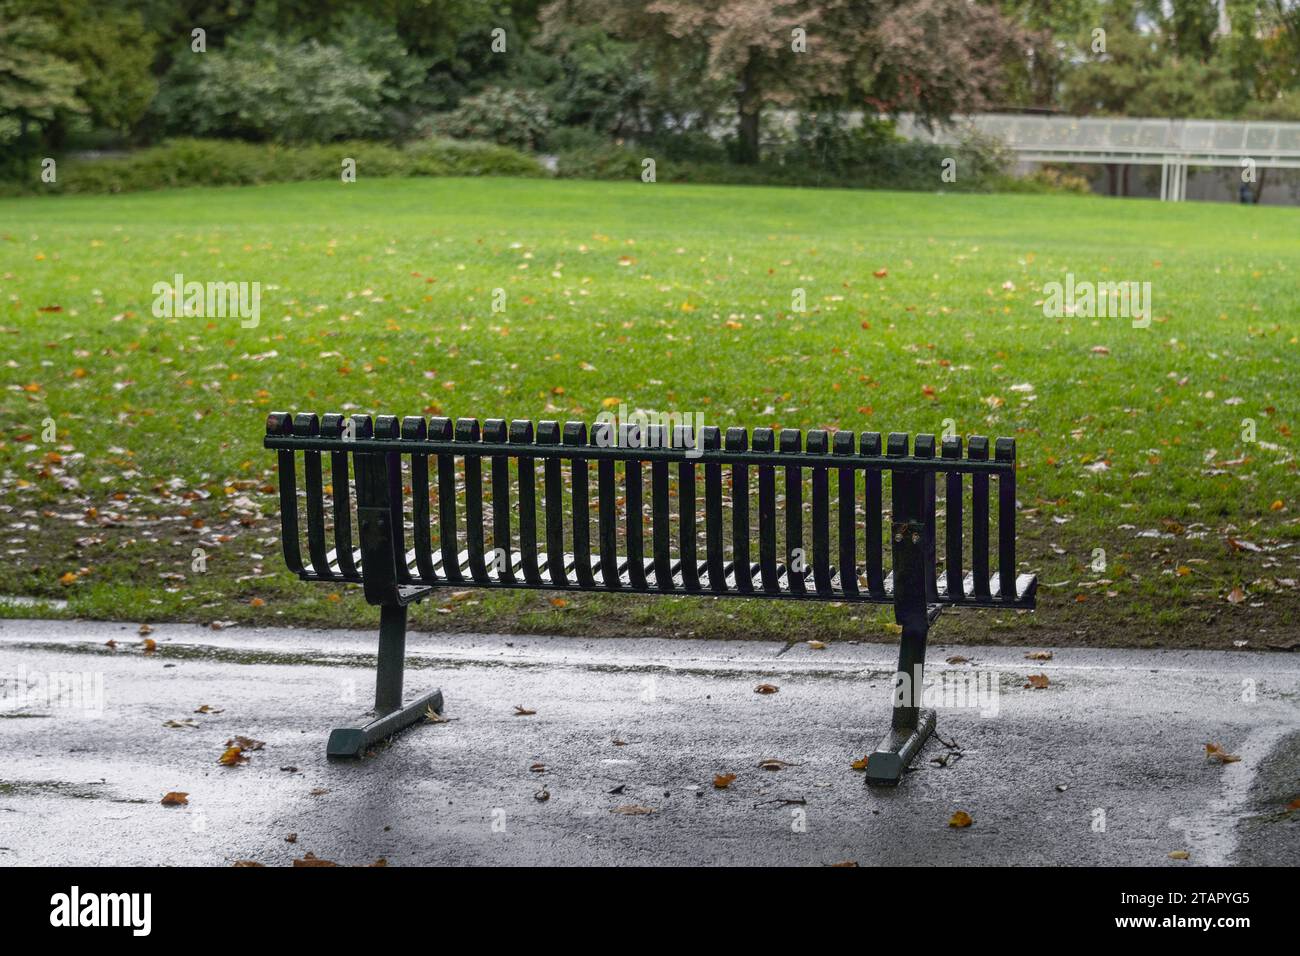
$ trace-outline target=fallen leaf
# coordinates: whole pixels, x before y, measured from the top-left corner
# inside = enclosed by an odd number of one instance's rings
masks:
[[[1230,754],[1223,750],[1218,744],[1212,743],[1205,743],[1205,754],[1207,760],[1223,764],[1239,762],[1241,758],[1239,756]]]
[[[301,859],[296,859],[292,862],[293,867],[335,867],[339,864],[330,861],[317,858],[313,853],[309,852]]]
[[[852,762],[851,767],[853,770],[860,771],[864,771],[867,767],[870,754]]]
[[[193,712],[197,714],[219,714],[223,712],[223,710],[214,708],[210,705],[202,704]]]
[[[955,665],[967,663],[969,662],[969,658],[958,655],[947,657],[946,662],[951,665]]]
[[[142,643],[143,654],[151,654],[155,652],[157,648],[157,642],[151,638],[146,638]]]
[[[958,810],[954,813],[948,822],[948,826],[954,828],[965,828],[971,826],[973,822],[972,818],[967,812]]]
[[[849,860],[851,861],[842,861],[829,865],[833,868],[858,868],[859,864],[855,861]]]
[[[225,766],[237,766],[248,762],[248,758],[243,755],[241,746],[228,746],[219,758],[219,764]]]
[[[540,790],[534,792],[534,799],[539,802],[547,802],[550,798],[550,793],[544,785]]]
[[[779,691],[779,687],[775,685],[767,683],[763,683],[755,687],[755,693],[767,695],[776,693]]]
[[[424,717],[426,721],[430,723],[446,723],[448,720],[432,708],[432,706],[427,707]]]
[[[1176,860],[1188,860],[1190,856],[1189,852],[1184,850],[1176,850],[1168,853],[1168,858]]]
[[[1027,675],[1027,682],[1024,686],[1025,689],[1046,689],[1049,685],[1049,677],[1045,674]]]
[[[160,803],[164,806],[181,806],[188,805],[188,793],[172,791],[165,794]]]
[[[888,276],[888,272],[887,268],[883,268],[878,269],[873,272],[873,276],[877,278],[883,278]]]
[[[559,597],[554,597],[550,599],[550,603],[553,607],[560,608],[568,606],[569,602],[567,599]]]
[[[297,842],[298,836],[296,832],[294,833],[290,833],[284,838],[287,843],[293,844]]]
[[[727,789],[736,778],[737,780],[737,775],[733,773],[716,774],[713,780],[713,786],[717,789]]]
[[[1247,596],[1240,586],[1235,586],[1225,598],[1230,604],[1237,605],[1245,601]]]
[[[1053,653],[1049,651],[1035,651],[1024,654],[1026,659],[1038,661],[1047,661],[1053,659]]]
[[[806,642],[810,649],[819,650],[826,649],[827,645],[823,642],[818,640],[810,640]]]
[[[528,716],[535,715],[537,711],[528,709],[520,705],[515,705],[515,716]]]
[[[540,762],[532,763],[529,768],[531,772],[538,773],[545,773],[547,769],[546,765]]]
[[[638,805],[624,805],[612,809],[610,812],[623,815],[628,815],[632,816],[639,815],[646,815],[656,813],[655,809]]]
[[[142,623],[138,629],[138,635],[144,636],[151,634],[154,630],[152,626],[146,623]]]
[[[226,742],[226,746],[239,746],[242,750],[250,752],[261,750],[265,746],[264,742],[245,736],[235,736],[233,739]]]
[[[250,868],[255,867],[264,868],[265,864],[259,862],[248,860],[238,860],[233,863],[231,867],[241,867]]]
[[[784,761],[774,758],[768,758],[761,761],[757,766],[761,769],[772,771],[776,771],[792,765]]]

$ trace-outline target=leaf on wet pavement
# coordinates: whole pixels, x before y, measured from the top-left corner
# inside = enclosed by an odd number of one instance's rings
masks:
[[[1239,762],[1241,758],[1239,756],[1228,753],[1224,750],[1216,743],[1205,743],[1205,754],[1207,761],[1225,764]]]
[[[228,746],[220,756],[218,762],[221,765],[229,767],[241,765],[248,762],[248,758],[244,756],[242,748],[238,746]]]

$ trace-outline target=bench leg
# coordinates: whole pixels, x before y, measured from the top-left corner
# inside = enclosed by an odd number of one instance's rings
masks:
[[[902,635],[898,672],[895,678],[891,729],[868,759],[866,770],[866,783],[876,786],[896,786],[907,768],[936,728],[936,711],[921,708],[922,680],[929,620],[923,617],[921,621],[905,627]]]
[[[330,757],[358,757],[375,744],[423,718],[429,709],[441,713],[443,706],[442,692],[436,689],[420,696],[407,705],[402,705],[407,606],[394,604],[381,606],[381,612],[374,719],[357,727],[338,728],[330,732],[326,753]]]

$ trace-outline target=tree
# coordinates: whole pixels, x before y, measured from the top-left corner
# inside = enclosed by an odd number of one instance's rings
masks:
[[[157,83],[150,72],[157,37],[146,28],[139,13],[118,11],[108,6],[84,0],[63,0],[53,6],[50,20],[56,32],[53,50],[77,67],[83,77],[75,89],[79,100],[85,104],[88,119],[95,127],[127,133],[144,114],[157,90]],[[56,146],[62,145],[72,113],[64,110],[50,128],[46,137]]]
[[[55,120],[60,111],[83,112],[87,109],[76,95],[76,88],[85,79],[76,66],[53,52],[57,39],[57,32],[50,21],[36,14],[27,4],[0,1],[0,142],[17,140],[19,151],[31,143],[29,133],[41,131]]]
[[[725,81],[733,92],[739,161],[753,163],[759,159],[761,114],[772,103],[835,103],[841,105],[874,105],[892,112],[911,108],[930,118],[985,106],[1002,78],[1001,62],[1019,34],[994,7],[961,0],[892,0],[882,3],[859,0],[651,0],[557,0],[543,13],[545,18],[600,24],[624,40],[640,42],[662,57],[669,49],[698,48],[704,80]]]

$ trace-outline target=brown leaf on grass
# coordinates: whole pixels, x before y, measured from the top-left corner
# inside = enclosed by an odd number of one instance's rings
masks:
[[[228,746],[219,758],[218,764],[229,767],[241,765],[248,762],[248,758],[243,755],[242,748],[238,746]]]
[[[967,812],[958,810],[954,813],[948,822],[948,826],[954,828],[965,828],[970,827],[973,823],[973,819]]]
[[[1039,674],[1037,675],[1027,675],[1027,682],[1024,686],[1024,689],[1044,689],[1048,687],[1050,682],[1047,674]]]
[[[567,599],[559,597],[554,597],[550,599],[550,603],[553,607],[560,608],[568,606],[569,602]]]
[[[1053,659],[1053,653],[1049,651],[1034,651],[1024,654],[1026,659],[1038,661],[1047,661]]]
[[[638,805],[623,805],[610,810],[611,813],[631,816],[652,814],[656,812],[656,809]]]
[[[873,276],[877,278],[884,278],[888,276],[888,269],[883,267],[878,269],[873,272]]]
[[[1176,850],[1168,853],[1168,858],[1175,860],[1188,860],[1190,857],[1190,852],[1183,850]]]
[[[172,791],[165,794],[159,803],[164,806],[181,806],[188,805],[188,792],[182,792]]]
[[[520,705],[515,705],[515,709],[514,716],[529,716],[537,714],[535,710],[528,709]]]
[[[1230,754],[1225,751],[1216,743],[1205,743],[1205,757],[1209,761],[1225,764],[1239,762],[1241,758],[1239,756]]]
[[[726,789],[737,779],[737,775],[733,773],[726,773],[724,774],[716,774],[713,779],[713,785],[715,789]]]
[[[1236,586],[1227,594],[1226,599],[1230,604],[1237,605],[1244,602],[1247,596],[1240,586]]]
[[[311,852],[307,852],[303,858],[299,859],[295,859],[292,863],[293,867],[335,867],[339,865],[334,862],[318,858]]]
[[[779,692],[779,686],[768,683],[758,684],[754,689],[755,693],[767,695],[773,694]]]

